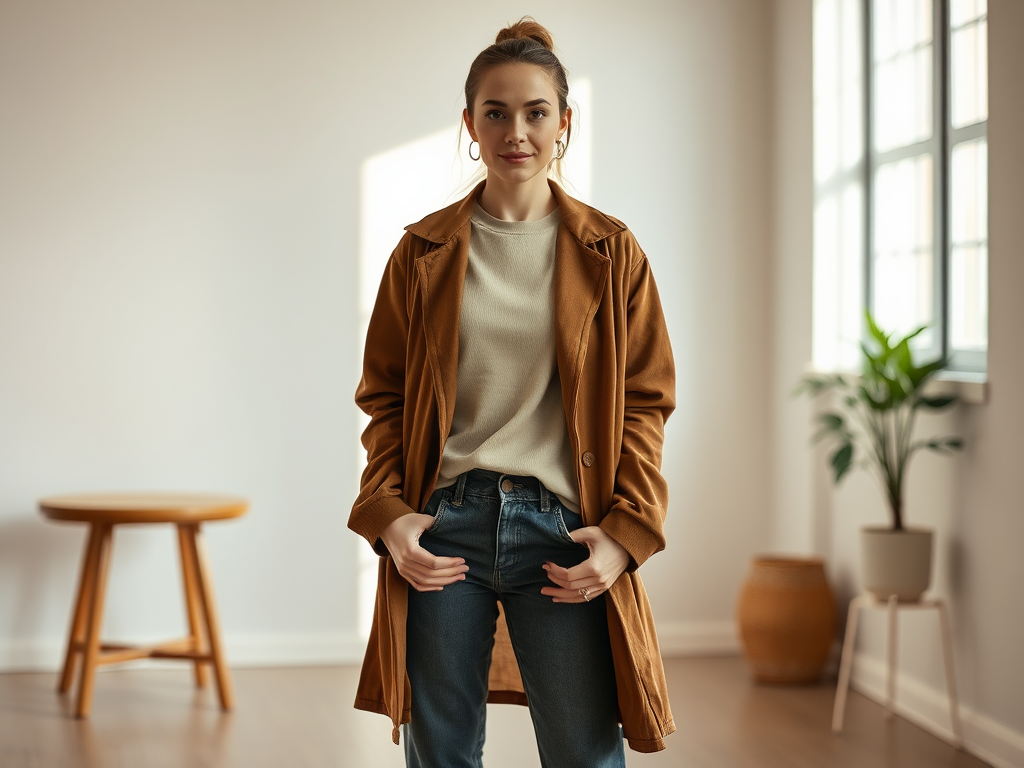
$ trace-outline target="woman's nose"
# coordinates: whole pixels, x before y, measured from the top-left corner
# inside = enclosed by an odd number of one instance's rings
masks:
[[[516,144],[521,143],[525,141],[525,132],[521,124],[518,120],[510,121],[506,138],[507,143]]]

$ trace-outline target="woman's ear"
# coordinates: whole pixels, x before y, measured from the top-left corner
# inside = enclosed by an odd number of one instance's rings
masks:
[[[571,124],[572,113],[572,109],[567,107],[560,120],[559,127],[559,138],[560,140]]]
[[[468,109],[464,109],[463,114],[463,120],[471,138],[474,142],[478,140],[476,135],[472,119],[468,113]]]

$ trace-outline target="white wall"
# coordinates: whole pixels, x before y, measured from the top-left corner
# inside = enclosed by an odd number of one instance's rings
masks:
[[[921,433],[960,434],[968,441],[965,452],[951,459],[928,454],[917,457],[909,477],[908,516],[911,523],[936,530],[936,559],[932,592],[948,600],[953,620],[956,670],[963,703],[968,747],[997,766],[1024,766],[1024,603],[1018,598],[1024,570],[1019,548],[1024,539],[1024,446],[1024,404],[1019,397],[1024,373],[1024,305],[1024,263],[1021,259],[1024,162],[1024,49],[1024,5],[1016,0],[991,0],[989,7],[990,318],[989,401],[983,405],[960,405],[952,413],[922,419]],[[777,127],[775,187],[783,201],[776,206],[775,330],[776,420],[773,435],[777,452],[791,454],[775,461],[775,547],[824,553],[842,606],[860,589],[857,540],[859,527],[886,520],[884,501],[872,476],[853,475],[834,491],[820,456],[811,473],[807,468],[809,421],[798,405],[783,403],[783,387],[797,379],[801,362],[810,359],[808,288],[810,284],[810,142],[805,130],[810,113],[809,53],[797,63],[792,51],[805,49],[812,3],[801,0],[776,0],[776,83]],[[901,621],[900,685],[897,699],[905,715],[936,732],[949,734],[942,663],[935,615],[906,615]],[[859,633],[855,682],[872,696],[883,694],[884,628],[881,615],[868,615]],[[794,81],[801,85],[794,105],[788,100]]]
[[[42,521],[34,501],[50,493],[105,489],[192,489],[243,493],[254,503],[247,519],[208,526],[215,579],[230,656],[236,663],[357,659],[355,582],[359,541],[344,529],[359,462],[354,392],[360,356],[358,307],[361,167],[367,159],[443,129],[458,124],[461,87],[470,62],[509,18],[508,5],[402,2],[395,5],[256,2],[109,3],[7,2],[0,4],[0,649],[0,668],[55,667],[66,628],[83,531]],[[770,534],[769,408],[771,241],[771,6],[751,0],[721,2],[640,0],[625,10],[612,0],[547,3],[540,20],[551,29],[572,75],[592,82],[593,201],[631,225],[652,260],[666,304],[680,372],[679,409],[670,424],[665,469],[673,484],[669,552],[644,567],[667,650],[733,648],[733,603],[751,553],[766,548]],[[108,635],[134,640],[174,634],[184,625],[170,531],[129,530],[115,544],[107,618]]]
[[[774,6],[773,47],[772,184],[773,238],[771,362],[772,470],[773,512],[772,545],[775,552],[820,553],[820,520],[815,516],[813,500],[813,454],[807,449],[808,421],[811,411],[805,399],[792,398],[793,389],[808,367],[812,346],[812,225],[813,221],[812,132],[812,17],[810,0],[776,0]]]

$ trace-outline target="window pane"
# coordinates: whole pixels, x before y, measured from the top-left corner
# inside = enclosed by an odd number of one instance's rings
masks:
[[[950,5],[950,23],[951,27],[958,27],[980,16],[987,14],[987,0],[951,0]]]
[[[951,239],[954,244],[987,240],[987,139],[980,139],[976,141],[964,142],[953,147],[951,169]]]
[[[858,345],[863,323],[864,291],[864,204],[863,167],[865,152],[864,117],[864,91],[863,0],[814,0],[814,165],[815,187],[813,292],[813,363],[821,369],[856,369],[858,365]]]
[[[949,280],[950,286],[950,338],[953,349],[986,349],[987,342],[987,142],[983,139],[955,145],[952,152],[950,225],[951,251]]]
[[[929,153],[879,166],[875,174],[873,265],[873,310],[880,325],[888,330],[906,332],[920,325],[930,324],[935,321],[933,282],[934,261],[933,238],[933,158]],[[918,337],[920,348],[933,347],[936,342],[935,332],[931,329]]]
[[[863,66],[859,0],[816,0],[814,12],[814,171],[816,182],[827,182],[839,173],[851,171],[861,163],[864,153],[863,116]]]
[[[950,318],[950,343],[953,350],[985,350],[987,346],[987,246],[954,246],[951,253]]]
[[[859,362],[858,342],[862,332],[864,303],[863,276],[864,189],[860,182],[851,182],[835,193],[822,197],[816,205],[814,223],[813,314],[813,360],[815,367],[824,370],[856,370]]]
[[[876,148],[882,152],[928,139],[932,136],[933,92],[933,58],[931,0],[873,0],[874,57],[874,140]]]
[[[951,119],[953,128],[957,128],[987,120],[987,21],[983,19],[959,28],[954,28],[951,34]]]

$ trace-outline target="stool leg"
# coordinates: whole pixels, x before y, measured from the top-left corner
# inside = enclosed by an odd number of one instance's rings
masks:
[[[198,524],[182,525],[195,569],[196,581],[214,668],[214,674],[217,685],[221,708],[228,711],[233,708],[233,695],[229,673],[222,650],[218,615],[216,610],[210,578],[210,570],[204,541]]]
[[[946,678],[950,709],[951,723],[954,736],[954,746],[961,748],[963,744],[963,732],[959,712],[958,699],[954,671],[951,636],[945,601],[937,600],[935,602],[939,615],[940,630]]]
[[[182,569],[186,607],[190,638],[193,642],[195,651],[203,653],[206,647],[202,630],[201,611],[200,605],[201,600],[196,579],[196,568],[192,560],[191,550],[183,524],[176,525]],[[204,660],[197,659],[194,664],[194,673],[196,685],[201,688],[205,687],[208,680],[206,664]]]
[[[838,733],[842,731],[856,637],[857,625],[862,598],[858,596],[851,600],[841,657],[839,678],[834,706],[832,726],[833,732]]]
[[[894,595],[890,595],[887,605],[888,636],[887,651],[887,692],[885,718],[892,718],[894,713],[896,682],[897,647],[898,633],[897,629],[898,617],[898,598]]]
[[[97,533],[90,541],[91,557],[94,561],[94,577],[90,586],[88,599],[86,636],[84,643],[83,663],[75,715],[80,718],[87,716],[90,712],[100,641],[105,595],[105,589],[112,543],[112,526],[108,524],[96,524]]]
[[[66,693],[71,687],[79,655],[82,651],[85,634],[85,628],[89,602],[96,569],[96,560],[94,556],[96,551],[95,541],[100,535],[99,526],[94,524],[90,528],[83,553],[81,570],[72,617],[64,663],[58,686],[59,693]]]

